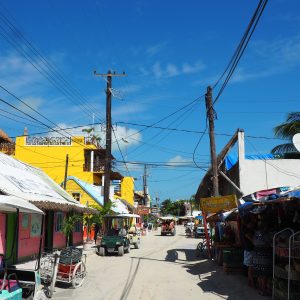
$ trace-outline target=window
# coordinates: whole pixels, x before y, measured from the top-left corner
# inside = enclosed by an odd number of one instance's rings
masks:
[[[24,213],[23,215],[22,213],[22,229],[28,229],[29,225],[29,215]]]
[[[60,213],[56,213],[55,231],[58,232],[62,231],[63,220],[64,214],[59,212]]]
[[[79,221],[78,220],[75,224],[75,232],[81,232],[82,230],[82,223]]]
[[[79,192],[75,192],[73,193],[72,194],[73,198],[77,201],[80,202],[81,194]]]

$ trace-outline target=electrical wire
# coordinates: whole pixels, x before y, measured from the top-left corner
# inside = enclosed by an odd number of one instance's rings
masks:
[[[284,169],[280,168],[280,167],[273,164],[266,159],[264,159],[264,162],[269,165],[271,166],[279,172],[286,175],[290,177],[292,177],[300,179],[300,175],[299,173],[289,172]],[[251,141],[247,139],[247,140],[251,146],[257,154],[262,155],[252,143]]]
[[[46,75],[47,79],[51,78],[55,81],[55,86],[59,85],[60,89],[63,88],[64,92],[67,92],[69,96],[71,101],[75,101],[73,99],[77,99],[77,103],[79,103],[84,107],[86,111],[94,112],[96,110],[93,106],[88,104],[86,99],[82,96],[79,90],[71,85],[69,81],[65,78],[60,70],[47,60],[45,56],[33,45],[16,26],[8,18],[3,12],[0,12],[0,20],[2,20],[2,24],[5,24],[12,32],[14,36],[10,36],[9,32],[2,26],[1,26],[7,35],[2,35],[6,40],[10,39],[10,44],[14,46],[21,55],[24,56],[32,65],[33,56],[24,50],[24,47],[20,48],[16,48],[18,44],[17,40],[21,42],[34,56],[40,59],[40,61],[36,61],[36,63]]]
[[[167,126],[167,128],[174,124],[174,123],[178,121],[186,115],[187,115],[186,118],[183,119],[181,123],[190,115],[188,114],[194,112],[194,107],[196,104],[197,103],[193,103],[190,108],[189,106],[187,109],[188,110],[183,111],[175,120],[170,122]],[[162,131],[159,132],[151,137],[150,136],[151,141],[154,141],[155,139],[156,138],[164,132]],[[131,154],[132,154],[145,145],[143,144],[142,144],[130,152],[128,153]],[[171,131],[159,140],[155,143],[159,144],[169,135]],[[149,149],[141,153],[135,155],[136,157],[146,153]],[[180,125],[179,123],[178,126]]]
[[[214,105],[218,100],[226,87],[236,68],[246,49],[255,30],[261,17],[264,10],[268,2],[268,0],[260,0],[252,17],[244,35],[243,36],[241,41],[233,56],[230,61],[225,70],[219,79],[214,86],[215,87],[224,76],[226,72],[227,74],[226,78],[224,81],[218,93],[213,102]],[[230,64],[230,68],[229,70],[229,66]]]
[[[149,127],[142,129],[126,137],[129,138],[138,134],[160,123],[174,115],[196,102],[204,96],[200,96],[187,104],[179,108],[175,111],[162,118],[150,125],[149,126]],[[120,138],[119,140],[121,140]],[[115,140],[114,142],[116,142]]]
[[[125,124],[135,126],[151,128],[155,129],[166,130],[172,131],[189,133],[202,134],[209,134],[205,131],[201,131],[185,129],[172,128],[168,127],[157,126],[153,126],[145,124],[136,123],[119,121],[115,124]],[[276,137],[258,136],[249,135],[245,135],[245,137],[247,137],[257,139],[277,140],[289,140],[287,139],[280,138]],[[225,136],[230,137],[233,135],[229,133],[215,133],[216,136]],[[138,141],[137,139],[131,138],[132,139]],[[189,152],[184,152],[187,153]]]

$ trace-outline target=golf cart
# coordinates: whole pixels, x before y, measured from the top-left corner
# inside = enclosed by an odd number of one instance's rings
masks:
[[[103,235],[100,246],[98,246],[98,253],[100,256],[104,256],[108,253],[117,253],[119,257],[125,254],[130,252],[130,241],[128,232],[130,217],[126,215],[106,215],[104,218]]]
[[[169,234],[173,235],[174,237],[176,234],[175,221],[173,216],[168,217],[168,216],[164,217],[161,217],[161,235],[163,236]]]
[[[137,221],[140,217],[139,215],[133,214],[122,214],[121,216],[130,218],[129,219],[128,234],[131,246],[133,244],[135,249],[139,249],[140,248],[141,238],[141,233],[140,229],[135,225],[137,225]]]

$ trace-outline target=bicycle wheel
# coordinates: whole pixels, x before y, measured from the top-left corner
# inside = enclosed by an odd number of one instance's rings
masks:
[[[72,277],[72,284],[73,288],[76,288],[80,287],[83,283],[85,279],[86,275],[86,267],[84,263],[85,262],[79,262],[76,266],[73,272]]]

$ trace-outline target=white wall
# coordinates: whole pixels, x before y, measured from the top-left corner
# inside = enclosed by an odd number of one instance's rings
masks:
[[[289,186],[300,186],[300,160],[296,159],[285,159],[263,160],[249,160],[245,159],[245,160],[240,161],[240,187],[244,194],[247,195],[253,193],[257,191],[270,189],[278,187]]]

